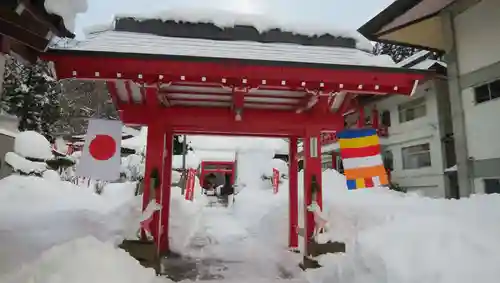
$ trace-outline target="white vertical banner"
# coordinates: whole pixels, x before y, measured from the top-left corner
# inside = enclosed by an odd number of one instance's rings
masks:
[[[110,120],[90,119],[85,138],[85,143],[81,158],[76,168],[76,172],[77,176],[85,177],[89,177],[95,180],[112,181],[119,179],[120,175],[121,157],[121,148],[122,126],[122,121]]]

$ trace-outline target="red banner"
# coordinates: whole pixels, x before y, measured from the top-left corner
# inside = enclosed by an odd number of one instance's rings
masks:
[[[273,191],[276,195],[277,194],[279,189],[279,180],[280,176],[279,174],[279,170],[275,168],[273,168],[273,177],[272,179]]]
[[[194,197],[194,188],[195,180],[196,170],[191,168],[191,169],[188,170],[187,178],[186,182],[185,197],[186,200],[192,201]]]

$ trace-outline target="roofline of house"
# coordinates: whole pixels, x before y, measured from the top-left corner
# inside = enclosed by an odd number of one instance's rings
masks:
[[[396,0],[381,12],[374,17],[359,28],[358,31],[364,36],[370,40],[374,41],[378,41],[376,34],[378,31],[391,22],[396,18],[414,7],[424,0]]]
[[[392,44],[424,50],[427,50],[438,53],[443,54],[443,50],[432,48],[425,46],[405,43],[397,41],[380,39],[379,37],[387,34],[426,20],[439,14],[440,11],[426,15],[425,16],[406,23],[390,29],[383,32],[379,32],[383,27],[389,24],[398,17],[407,12],[425,0],[397,0],[385,9],[363,25],[357,31],[370,40],[382,43]]]

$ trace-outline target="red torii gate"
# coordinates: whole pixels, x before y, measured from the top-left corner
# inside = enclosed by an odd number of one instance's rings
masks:
[[[344,114],[354,93],[382,94],[393,93],[412,95],[419,80],[425,79],[427,73],[414,70],[380,67],[309,63],[213,57],[145,54],[138,50],[131,52],[109,52],[97,50],[51,50],[43,56],[45,60],[54,61],[58,79],[76,78],[106,81],[111,95],[124,123],[148,125],[144,207],[148,201],[152,184],[157,190],[155,197],[163,207],[160,213],[155,215],[153,234],[161,252],[169,251],[168,237],[173,134],[201,134],[285,137],[290,139],[289,206],[289,248],[298,248],[298,174],[297,140],[303,138],[305,155],[304,170],[304,206],[312,202],[311,181],[314,176],[321,187],[321,155],[320,136],[322,132],[335,132],[344,128]],[[306,244],[312,234],[314,227],[313,215],[305,209]],[[322,198],[320,189],[316,198],[320,206]],[[156,176],[158,182],[154,181],[151,176]]]

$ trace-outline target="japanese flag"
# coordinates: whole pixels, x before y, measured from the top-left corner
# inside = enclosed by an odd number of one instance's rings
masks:
[[[81,158],[76,168],[76,174],[80,177],[89,177],[95,180],[112,181],[119,179],[120,175],[121,151],[122,122],[113,120],[104,120],[90,119],[85,138],[85,143]]]

